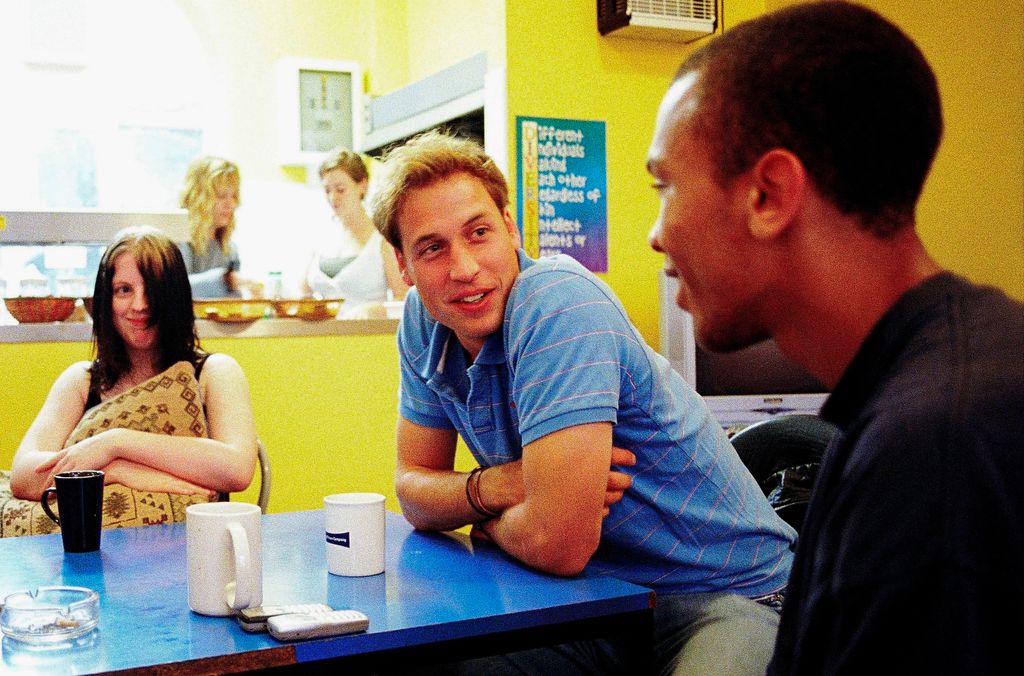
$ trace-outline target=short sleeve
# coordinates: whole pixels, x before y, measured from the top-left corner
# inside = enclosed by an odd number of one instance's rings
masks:
[[[524,445],[560,429],[595,422],[616,422],[625,342],[635,341],[634,334],[622,310],[607,288],[588,275],[555,268],[538,273],[533,268],[525,272],[510,299],[506,327],[506,351],[513,380],[512,398],[519,417],[519,431]]]

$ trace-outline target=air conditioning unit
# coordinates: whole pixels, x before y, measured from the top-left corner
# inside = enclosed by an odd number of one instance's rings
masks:
[[[690,42],[714,32],[716,17],[716,0],[597,0],[598,29],[601,35],[641,39],[681,42]]]

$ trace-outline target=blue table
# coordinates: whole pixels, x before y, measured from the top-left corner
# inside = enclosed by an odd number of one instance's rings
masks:
[[[190,612],[187,602],[185,524],[105,530],[100,552],[64,555],[59,535],[0,539],[0,595],[47,584],[91,587],[101,595],[99,628],[71,645],[47,650],[32,649],[5,637],[0,648],[0,672],[90,673],[156,667],[162,672],[223,673],[333,659],[353,672],[497,653],[583,637],[631,633],[642,656],[649,644],[654,595],[650,590],[612,578],[585,574],[572,578],[557,578],[532,571],[489,544],[472,542],[465,535],[416,533],[400,515],[387,513],[386,573],[366,578],[344,578],[327,574],[321,510],[263,516],[264,604],[325,602],[333,607],[359,609],[371,619],[366,634],[284,644],[264,634],[247,633],[231,618],[210,618]]]

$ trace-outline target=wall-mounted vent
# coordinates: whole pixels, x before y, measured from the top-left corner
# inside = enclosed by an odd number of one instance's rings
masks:
[[[601,34],[619,37],[680,42],[690,42],[714,32],[716,17],[716,0],[597,0],[598,29]]]

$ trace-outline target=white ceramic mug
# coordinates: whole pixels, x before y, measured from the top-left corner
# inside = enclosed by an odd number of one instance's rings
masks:
[[[262,601],[261,509],[255,504],[224,502],[214,502],[188,506],[186,516],[189,606],[193,611],[204,615],[221,616],[232,615],[237,610],[260,605]]]
[[[385,496],[374,493],[341,493],[324,497],[324,509],[328,571],[332,574],[346,576],[368,576],[385,572]]]

